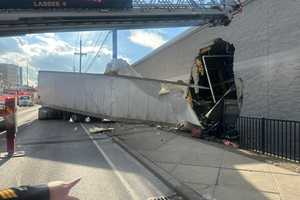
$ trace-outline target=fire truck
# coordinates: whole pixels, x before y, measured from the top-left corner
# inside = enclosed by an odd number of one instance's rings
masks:
[[[12,156],[15,152],[15,141],[17,129],[16,122],[16,113],[17,107],[16,100],[16,96],[12,95],[1,95],[0,98],[0,111],[1,133],[6,136],[7,155]]]

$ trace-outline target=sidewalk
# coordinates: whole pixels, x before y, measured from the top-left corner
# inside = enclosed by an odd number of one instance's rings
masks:
[[[115,131],[111,135],[115,135],[132,149],[138,152],[148,159],[152,161],[158,166],[166,171],[178,180],[196,191],[208,199],[225,200],[258,200],[263,199],[280,200],[298,200],[300,195],[300,174],[260,161],[245,156],[231,151],[220,145],[197,139],[187,137],[170,132],[160,130],[155,127],[151,127],[146,125],[122,124],[109,124],[110,127],[114,127]]]

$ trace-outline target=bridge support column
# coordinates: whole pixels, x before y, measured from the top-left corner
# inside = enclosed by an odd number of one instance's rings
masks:
[[[112,42],[113,50],[112,57],[113,55],[113,60],[118,58],[118,36],[117,31],[115,28],[112,33]]]

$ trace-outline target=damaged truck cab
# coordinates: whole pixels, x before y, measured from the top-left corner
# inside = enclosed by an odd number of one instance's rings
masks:
[[[187,99],[199,119],[203,132],[210,135],[213,134],[219,137],[227,137],[233,133],[234,133],[236,122],[240,112],[233,68],[235,47],[233,45],[219,38],[214,40],[213,44],[203,48],[201,48],[192,68],[189,83],[200,86],[208,87],[210,90],[203,90],[193,87],[188,88]]]

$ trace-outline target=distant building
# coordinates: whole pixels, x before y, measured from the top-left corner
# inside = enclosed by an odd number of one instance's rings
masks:
[[[19,72],[18,77],[18,82],[21,87],[23,84],[23,68],[21,67],[19,67],[19,71],[18,74]]]
[[[16,88],[23,85],[23,71],[21,67],[11,64],[0,63],[0,76],[1,86],[7,88]]]

